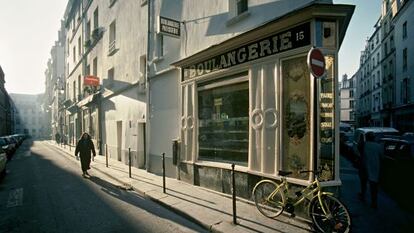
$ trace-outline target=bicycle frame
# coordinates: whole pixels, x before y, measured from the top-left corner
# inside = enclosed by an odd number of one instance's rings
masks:
[[[327,211],[325,207],[322,203],[322,195],[333,195],[332,193],[326,192],[321,192],[321,188],[320,183],[317,177],[315,177],[315,181],[314,181],[306,187],[304,189],[300,190],[301,196],[297,197],[295,197],[292,201],[288,201],[294,206],[296,206],[303,202],[306,199],[310,199],[311,202],[314,198],[318,198],[321,207],[324,214],[328,215]],[[288,204],[287,200],[289,196],[285,198],[285,193],[288,193],[289,189],[289,184],[286,179],[287,178],[282,178],[282,183],[278,185],[276,189],[269,195],[267,199],[272,199],[276,193],[281,189],[282,197],[283,204],[285,207],[287,203]]]

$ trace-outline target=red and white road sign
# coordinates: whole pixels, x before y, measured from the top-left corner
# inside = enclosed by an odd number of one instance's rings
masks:
[[[308,55],[308,66],[313,76],[317,78],[322,76],[325,72],[325,60],[324,56],[320,50],[316,48],[312,48],[309,52]]]

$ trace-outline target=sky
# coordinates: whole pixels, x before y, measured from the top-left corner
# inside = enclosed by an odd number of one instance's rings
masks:
[[[50,57],[50,50],[57,38],[61,20],[68,0],[0,0],[0,65],[5,73],[6,85],[6,90],[10,93],[14,93],[35,94],[44,92],[45,73],[47,62]],[[380,16],[381,0],[333,0],[337,4],[350,4],[357,5],[345,37],[339,52],[339,77],[346,73],[350,76],[355,73],[358,68],[360,51],[364,48],[366,38],[372,34],[374,25]]]

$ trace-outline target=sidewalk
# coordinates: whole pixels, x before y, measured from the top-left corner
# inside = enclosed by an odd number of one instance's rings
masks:
[[[97,155],[91,165],[92,168],[105,174],[123,184],[127,189],[131,188],[136,192],[145,197],[195,222],[213,232],[301,232],[310,232],[311,228],[308,223],[297,218],[293,219],[284,215],[279,216],[276,220],[267,218],[260,214],[253,203],[242,199],[238,199],[237,204],[237,225],[232,224],[233,219],[232,214],[232,201],[231,196],[196,186],[171,178],[166,178],[166,194],[163,193],[162,182],[162,176],[158,176],[141,169],[132,167],[132,178],[129,178],[129,169],[127,165],[113,159],[109,159],[109,168],[106,167],[105,157]],[[47,142],[65,153],[69,159],[76,161],[74,154],[74,147],[69,151],[68,147],[64,148],[51,141]]]

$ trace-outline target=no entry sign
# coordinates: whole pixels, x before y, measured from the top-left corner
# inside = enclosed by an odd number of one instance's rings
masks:
[[[320,50],[316,48],[313,48],[309,51],[308,56],[308,65],[311,72],[314,77],[318,78],[322,76],[325,72],[325,60],[324,56]]]

